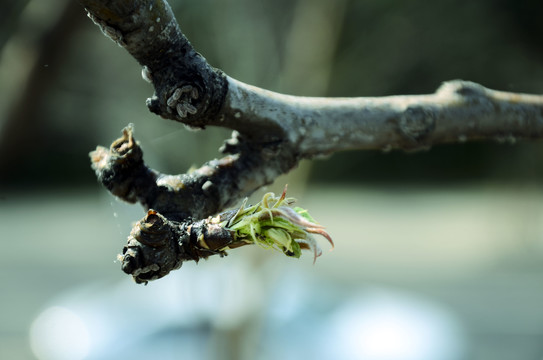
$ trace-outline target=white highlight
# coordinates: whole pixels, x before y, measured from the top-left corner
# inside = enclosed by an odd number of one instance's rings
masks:
[[[31,326],[30,333],[30,343],[32,350],[37,358],[41,360],[80,360],[85,358],[89,353],[91,343],[89,333],[83,320],[73,311],[64,307],[56,306],[44,310],[35,320]]]
[[[445,311],[429,304],[404,297],[393,297],[377,295],[377,296],[351,303],[334,314],[331,326],[334,330],[334,340],[341,342],[341,346],[336,346],[335,351],[338,359],[383,360],[457,360],[462,358],[463,344],[461,333],[458,325],[452,316]]]

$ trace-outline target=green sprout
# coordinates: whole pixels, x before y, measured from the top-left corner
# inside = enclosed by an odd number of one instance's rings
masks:
[[[285,255],[297,258],[301,256],[301,249],[311,250],[314,254],[314,260],[323,253],[311,234],[318,234],[324,236],[334,248],[334,244],[329,234],[325,231],[323,226],[319,224],[309,215],[308,211],[299,207],[291,207],[295,202],[295,198],[286,198],[286,185],[280,198],[276,198],[273,193],[266,193],[258,204],[246,207],[247,198],[229,220],[223,221],[220,225],[225,229],[231,232],[235,243],[257,244],[264,248],[282,251]]]

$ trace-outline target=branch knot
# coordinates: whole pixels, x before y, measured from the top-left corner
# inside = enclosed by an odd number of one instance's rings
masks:
[[[401,132],[406,136],[416,141],[420,140],[431,133],[435,128],[435,114],[427,108],[420,106],[409,106],[401,115],[399,124]]]

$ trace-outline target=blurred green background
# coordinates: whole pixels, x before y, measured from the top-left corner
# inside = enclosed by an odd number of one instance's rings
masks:
[[[338,247],[331,254],[326,251],[313,268],[308,260],[299,263],[256,249],[233,251],[229,258],[212,262],[219,267],[246,260],[253,265],[264,259],[280,269],[303,273],[307,278],[362,291],[370,284],[415,294],[446,308],[461,325],[465,340],[460,356],[449,359],[543,359],[543,188],[542,143],[518,141],[514,144],[480,143],[437,146],[428,151],[414,153],[369,151],[345,152],[301,164],[297,169],[268,188],[279,193],[286,181],[293,196],[329,229]],[[142,143],[147,163],[164,173],[181,173],[219,155],[217,149],[230,132],[218,128],[191,133],[180,124],[149,114],[144,100],[152,94],[152,87],[140,78],[141,67],[121,48],[103,36],[76,1],[60,0],[37,1],[3,0],[0,5],[0,177],[1,296],[0,357],[8,359],[33,359],[28,337],[31,322],[47,304],[76,285],[97,281],[116,282],[125,278],[113,262],[133,222],[142,216],[141,208],[117,202],[98,185],[89,165],[88,152],[98,145],[109,145],[129,122],[135,124],[136,138]],[[283,93],[313,96],[377,96],[431,93],[444,81],[454,79],[472,80],[493,89],[543,94],[543,2],[526,0],[453,1],[343,0],[171,0],[171,5],[186,36],[210,63],[238,80]],[[236,335],[248,329],[241,324],[229,333]],[[230,358],[242,358],[234,346]]]
[[[262,1],[208,1],[171,1],[184,31],[195,47],[215,66],[241,81],[284,93],[323,96],[373,96],[431,93],[444,81],[454,79],[472,80],[494,89],[541,94],[543,48],[539,45],[543,27],[540,17],[542,5],[535,1],[438,1],[431,4],[421,1]],[[214,129],[196,134],[190,133],[177,124],[157,118],[145,109],[145,98],[152,94],[151,86],[140,79],[140,66],[119,47],[103,38],[74,1],[29,2],[4,0],[1,39],[2,52],[1,83],[3,97],[0,103],[1,121],[0,182],[7,186],[32,185],[55,186],[93,185],[94,179],[84,158],[96,144],[108,144],[128,122],[133,122],[149,156],[164,172],[181,172],[214,156],[225,132]],[[414,155],[397,152],[384,156],[379,152],[347,152],[312,164],[311,182],[397,183],[446,182],[493,180],[520,180],[541,175],[541,167],[530,161],[538,151],[539,144],[530,143],[512,147],[492,143],[443,146]]]

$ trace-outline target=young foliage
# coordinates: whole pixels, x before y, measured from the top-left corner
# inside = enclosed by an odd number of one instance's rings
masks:
[[[329,234],[325,231],[323,226],[319,224],[309,215],[308,211],[299,207],[292,207],[296,199],[286,197],[286,186],[280,198],[276,198],[273,193],[266,193],[258,204],[246,207],[246,199],[234,215],[227,221],[220,223],[223,227],[231,232],[235,242],[253,243],[265,248],[275,249],[281,251],[288,256],[300,258],[302,249],[311,250],[314,254],[314,260],[323,253],[311,234],[319,234],[325,237],[333,248],[334,244]]]

